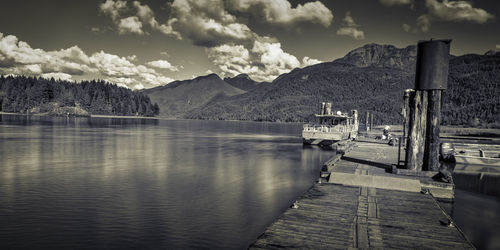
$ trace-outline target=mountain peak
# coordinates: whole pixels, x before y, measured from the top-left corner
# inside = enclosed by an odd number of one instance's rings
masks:
[[[416,50],[416,46],[412,45],[405,48],[398,48],[392,45],[383,45],[371,43],[351,51],[343,58],[336,60],[336,62],[340,62],[350,64],[354,66],[361,67],[375,66],[376,67],[386,67],[404,69],[406,70],[415,68]]]
[[[259,84],[259,83],[250,78],[247,74],[243,73],[238,75],[237,75],[232,78],[228,77],[223,79],[225,80],[224,81],[235,87],[243,90],[248,91],[252,89]]]
[[[193,79],[194,80],[210,79],[218,80],[222,80],[217,74],[213,73],[203,76],[200,76]]]

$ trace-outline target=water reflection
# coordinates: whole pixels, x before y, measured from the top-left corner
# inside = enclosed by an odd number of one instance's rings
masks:
[[[247,247],[267,226],[316,180],[320,166],[334,152],[311,148],[303,148],[299,136],[301,124],[174,120],[87,118],[59,118],[0,115],[0,126],[0,231],[0,248],[89,248],[209,248],[222,248],[239,249]]]

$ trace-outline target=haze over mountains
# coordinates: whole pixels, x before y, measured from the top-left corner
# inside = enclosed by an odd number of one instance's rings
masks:
[[[317,113],[319,103],[323,101],[332,101],[335,110],[358,109],[361,113],[361,122],[366,111],[375,113],[375,123],[399,123],[403,89],[414,87],[414,80],[416,56],[416,47],[397,48],[391,45],[368,44],[350,52],[343,58],[294,70],[280,76],[270,83],[257,83],[244,74],[222,80],[215,74],[184,81],[178,81],[164,86],[143,91],[160,106],[160,116],[197,119],[243,120],[301,122],[311,120],[312,114]],[[444,94],[443,113],[443,123],[456,125],[480,122],[484,126],[497,126],[500,107],[499,91],[500,75],[500,53],[490,53],[483,55],[464,55],[450,58],[450,72],[447,89]]]

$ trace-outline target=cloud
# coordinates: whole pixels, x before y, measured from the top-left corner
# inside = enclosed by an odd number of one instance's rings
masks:
[[[464,1],[454,1],[444,0],[440,1],[436,0],[425,0],[425,7],[427,12],[417,17],[416,26],[423,32],[429,32],[432,22],[439,21],[462,22],[468,22],[480,24],[483,24],[495,18],[495,16],[487,12],[486,10],[478,8],[474,8],[470,2]],[[407,32],[416,33],[418,29],[414,28],[412,29],[410,25],[406,24],[403,24],[403,29]]]
[[[428,9],[430,14],[434,17],[439,20],[450,21],[464,21],[477,23],[482,24],[494,18],[495,16],[482,9],[478,8],[474,8],[470,2],[464,1],[452,1],[444,0],[440,2],[436,0],[426,0],[425,4]]]
[[[231,45],[226,44],[207,49],[208,56],[213,62],[221,71],[221,76],[233,76],[237,75],[241,73],[251,74],[255,74],[259,72],[259,69],[257,65],[253,65],[253,59],[251,58],[250,51],[241,45]]]
[[[92,27],[91,30],[93,33],[100,33],[101,31],[101,29],[97,27]]]
[[[497,44],[495,48],[497,49],[495,50],[500,50],[500,44]]]
[[[238,22],[236,17],[225,10],[224,2],[221,0],[210,1],[182,0],[176,0],[170,5],[171,11],[171,16],[165,28],[174,30],[191,40],[196,45],[206,47],[211,47],[230,42],[241,42],[253,40],[258,36],[245,24]]]
[[[84,51],[77,46],[73,46],[66,49],[51,51],[31,48],[29,44],[23,41],[19,41],[17,37],[12,35],[5,36],[0,32],[0,74],[6,74],[39,76],[49,78],[53,77],[59,79],[69,80],[74,76],[81,76],[83,75],[101,78],[121,86],[132,88],[143,86],[149,87],[169,83],[172,79],[154,70],[143,65],[138,65],[133,62],[137,60],[136,55],[122,57],[101,51],[88,56]]]
[[[417,19],[417,26],[424,32],[428,32],[429,28],[430,30],[431,21],[431,17],[427,14],[426,14],[419,16]]]
[[[171,19],[166,23],[168,24],[159,24],[154,15],[154,13],[148,5],[143,5],[138,1],[134,1],[133,4],[136,10],[136,14],[143,23],[148,24],[154,30],[160,31],[162,33],[168,35],[172,35],[176,37],[180,40],[182,39],[181,34],[175,31],[174,31],[171,25],[177,21],[175,18]]]
[[[380,0],[378,1],[384,5],[388,6],[401,5],[409,5],[413,3],[413,1],[411,0]]]
[[[282,50],[280,42],[264,41],[254,41],[252,48],[248,49],[242,45],[226,44],[206,49],[209,57],[218,68],[222,76],[227,77],[231,77],[243,73],[247,74],[258,81],[271,81],[283,73],[287,73],[293,69],[298,67],[321,63],[321,61],[308,57],[304,57],[301,62],[294,56]]]
[[[116,2],[112,0],[106,0],[105,2],[100,4],[99,7],[100,11],[105,14],[110,16],[111,17],[113,21],[115,21],[119,19],[121,14],[127,10],[127,3],[126,1],[118,0]]]
[[[302,59],[302,65],[304,66],[308,66],[317,64],[322,63],[322,61],[308,57],[307,56]]]
[[[157,61],[152,61],[147,63],[149,66],[158,68],[163,69],[167,69],[173,71],[179,71],[179,67],[171,65],[171,63],[165,60],[155,60]]]
[[[142,35],[146,33],[142,30],[142,24],[139,20],[139,18],[135,16],[129,16],[131,17],[124,18],[119,20],[118,27],[119,34],[127,34],[129,33]]]
[[[365,39],[364,32],[354,27],[342,27],[338,29],[336,34],[339,35],[343,35],[350,36],[356,40],[361,40]]]
[[[294,56],[284,51],[281,47],[281,43],[275,38],[262,36],[251,30],[247,24],[250,17],[268,25],[283,27],[291,27],[300,23],[309,23],[318,24],[326,27],[330,26],[333,20],[333,13],[319,1],[298,4],[294,7],[286,0],[258,0],[254,1],[244,0],[227,1],[223,0],[174,0],[166,5],[169,12],[169,17],[165,23],[159,23],[150,7],[135,0],[130,7],[117,1],[107,0],[105,4],[101,4],[101,11],[110,17],[115,23],[127,16],[136,18],[133,23],[141,22],[143,27],[134,26],[139,33],[139,27],[145,33],[147,28],[182,39],[190,40],[193,45],[205,47],[207,55],[219,70],[222,76],[246,73],[259,80],[271,80],[281,74],[288,72],[293,68],[320,62],[317,60],[307,57],[300,61]],[[174,67],[166,60],[155,60],[145,65],[156,68],[174,70],[182,67]],[[135,74],[134,71],[123,72],[112,66],[110,67],[98,67],[103,74],[113,77],[120,74]],[[147,73],[140,73],[145,82],[152,81],[153,77]],[[364,37],[363,31],[359,31],[353,35],[359,39]],[[355,26],[354,19],[351,23],[347,23],[351,28]],[[133,29],[128,29],[129,34]]]
[[[338,35],[342,35],[349,36],[355,39],[356,40],[361,40],[365,39],[364,31],[363,31],[357,28],[360,26],[356,24],[354,20],[351,16],[351,13],[348,11],[342,22],[342,23],[341,27],[337,30],[336,34]]]
[[[411,26],[408,24],[404,23],[403,25],[402,23],[402,27],[405,32],[411,32]]]
[[[120,34],[132,33],[139,34],[148,34],[144,30],[145,25],[164,34],[174,36],[178,39],[188,38],[196,45],[206,47],[213,47],[228,43],[245,43],[250,44],[261,37],[249,28],[246,23],[248,16],[253,16],[267,24],[293,27],[294,24],[310,22],[328,27],[333,19],[333,14],[324,4],[319,1],[298,4],[295,8],[286,0],[259,0],[255,1],[243,0],[230,1],[220,0],[175,0],[167,5],[170,11],[168,20],[162,24],[158,22],[152,10],[149,6],[138,1],[132,2],[132,8],[128,8],[126,2],[118,0],[108,0],[100,5],[101,12],[110,17],[118,28]],[[124,18],[124,14],[130,17]]]
[[[33,49],[28,43],[18,40],[17,36],[9,35],[4,37],[2,33],[0,33],[0,69],[1,73],[37,75],[42,73],[59,72],[75,75],[80,75],[85,71],[90,71],[90,68],[86,65],[89,61],[89,59],[79,47],[75,46],[57,51],[51,51],[47,52],[41,49]]]
[[[264,17],[262,20],[269,24],[288,25],[294,25],[298,23],[303,23],[307,22],[320,24],[326,27],[330,26],[334,16],[330,9],[328,9],[321,1],[310,2],[303,4],[298,4],[294,9],[288,0],[238,0],[228,2],[228,8],[232,11],[248,14],[258,17]]]
[[[72,77],[70,74],[62,73],[58,72],[58,73],[51,72],[53,73],[46,73],[39,75],[43,78],[44,78],[48,79],[53,78],[57,80],[64,80],[69,81],[73,78]]]

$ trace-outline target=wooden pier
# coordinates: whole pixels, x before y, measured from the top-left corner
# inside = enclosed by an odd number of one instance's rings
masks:
[[[434,196],[453,197],[453,185],[437,183],[427,176],[413,176],[392,174],[392,164],[397,163],[397,147],[375,142],[356,142],[355,146],[341,158],[328,161],[322,169],[322,174],[325,174],[325,169],[330,172],[329,180],[317,183],[297,200],[298,208],[289,208],[248,248],[253,249],[279,249],[288,248],[321,249],[372,248],[423,249],[473,249],[474,247],[439,205]]]

